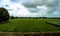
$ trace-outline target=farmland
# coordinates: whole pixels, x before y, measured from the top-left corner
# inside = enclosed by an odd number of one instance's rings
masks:
[[[11,19],[7,22],[6,23],[4,22],[0,23],[0,32],[46,32],[53,31],[51,32],[56,31],[60,31],[60,27],[59,27],[52,25],[51,25],[45,22],[51,22],[55,23],[60,24],[60,19],[22,19],[18,18],[16,19]]]

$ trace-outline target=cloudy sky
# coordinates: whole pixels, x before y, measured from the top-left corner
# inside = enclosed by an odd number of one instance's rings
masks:
[[[3,7],[7,9],[10,15],[10,16],[21,17],[44,17],[42,16],[49,17],[60,17],[60,3],[59,5],[60,1],[60,0],[0,0],[0,7]]]

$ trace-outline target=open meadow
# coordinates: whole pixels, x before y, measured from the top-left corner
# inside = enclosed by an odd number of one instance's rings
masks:
[[[59,25],[60,26],[59,23],[60,25],[60,19],[22,19],[18,18],[16,19],[11,19],[7,22],[6,23],[4,22],[0,23],[0,32],[46,32],[53,31],[51,32],[56,31],[60,31],[60,27],[56,26],[57,25]],[[55,24],[56,23],[56,25],[51,25],[51,24]],[[50,23],[51,22],[53,23]]]

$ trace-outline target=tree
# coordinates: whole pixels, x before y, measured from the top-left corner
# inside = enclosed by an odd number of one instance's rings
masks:
[[[15,19],[15,17],[13,16],[9,17],[12,19]]]
[[[9,20],[9,16],[10,17],[8,12],[7,9],[3,8],[0,8],[0,22]]]

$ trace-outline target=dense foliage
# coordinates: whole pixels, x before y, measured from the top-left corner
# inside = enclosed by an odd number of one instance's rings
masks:
[[[9,15],[8,11],[4,8],[0,8],[0,22],[9,20]]]

